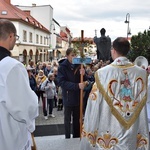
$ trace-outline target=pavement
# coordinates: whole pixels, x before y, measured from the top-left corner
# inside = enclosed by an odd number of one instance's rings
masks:
[[[61,149],[62,150],[79,150],[79,148],[80,138],[75,138],[65,139],[64,130],[64,111],[57,111],[57,108],[55,108],[53,109],[53,113],[55,116],[55,118],[49,117],[46,121],[43,115],[42,109],[42,105],[40,102],[39,107],[39,115],[36,119],[35,123],[36,125],[36,129],[34,133],[34,137],[37,148],[37,150],[57,150]]]
[[[36,147],[37,145],[37,150],[79,150],[79,146],[80,140],[79,138],[69,139],[65,139],[63,135],[58,135],[60,136],[49,136],[39,137],[35,137]]]
[[[55,116],[55,118],[49,117],[48,120],[45,120],[44,115],[43,117],[42,107],[40,103],[39,106],[39,116],[37,117],[35,122],[36,126],[45,125],[49,125],[60,124],[64,124],[64,111],[63,110],[61,111],[57,111],[57,108],[53,108],[53,113]]]

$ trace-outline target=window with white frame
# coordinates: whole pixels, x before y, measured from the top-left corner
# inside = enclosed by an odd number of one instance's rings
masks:
[[[46,37],[44,37],[44,45],[46,45]]]
[[[39,41],[39,36],[40,35],[36,34],[36,42],[38,45]]]
[[[27,31],[23,30],[23,41],[26,42],[27,42]]]
[[[43,40],[42,42],[43,38],[42,35],[41,37],[40,35],[40,44],[42,44]]]
[[[33,41],[33,36],[32,32],[29,32],[29,42],[32,43]]]

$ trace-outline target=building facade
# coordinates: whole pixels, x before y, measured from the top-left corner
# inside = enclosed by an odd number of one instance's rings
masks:
[[[14,48],[12,51],[12,56],[17,59],[26,64],[28,64],[29,59],[33,59],[36,63],[38,60],[43,61],[49,61],[49,55],[48,51],[50,42],[49,38],[50,32],[47,28],[33,17],[30,15],[30,11],[23,11],[10,3],[12,2],[9,0],[0,0],[0,9],[1,7],[0,18],[3,19],[7,19],[13,22],[17,30],[17,34],[19,35],[19,40],[17,40]]]

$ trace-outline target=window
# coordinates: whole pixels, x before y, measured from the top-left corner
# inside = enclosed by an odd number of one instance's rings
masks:
[[[24,29],[23,31],[23,41],[26,42],[27,42],[27,33]]]
[[[4,10],[0,13],[3,15],[7,15],[7,12],[8,11]]]
[[[46,37],[44,37],[44,45],[46,45]]]
[[[32,34],[30,31],[29,36],[29,42],[32,43],[33,41],[32,37],[33,39]]]
[[[36,34],[36,42],[38,45],[39,41],[39,36],[40,35]]]
[[[44,37],[40,36],[40,44],[44,43],[43,42],[42,40],[44,39],[42,38]]]

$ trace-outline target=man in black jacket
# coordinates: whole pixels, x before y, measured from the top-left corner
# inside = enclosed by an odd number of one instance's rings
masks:
[[[80,136],[80,125],[79,121],[80,117],[80,89],[84,89],[85,85],[84,83],[80,83],[80,74],[85,74],[85,70],[83,68],[81,71],[80,66],[81,65],[76,65],[72,64],[72,59],[76,56],[73,49],[72,48],[68,48],[66,52],[67,59],[63,61],[60,65],[58,69],[58,75],[57,77],[59,86],[61,86],[62,90],[63,101],[64,105],[64,116],[65,132],[65,136],[66,138],[70,138],[71,130],[71,121],[73,124],[73,138],[81,137]]]

